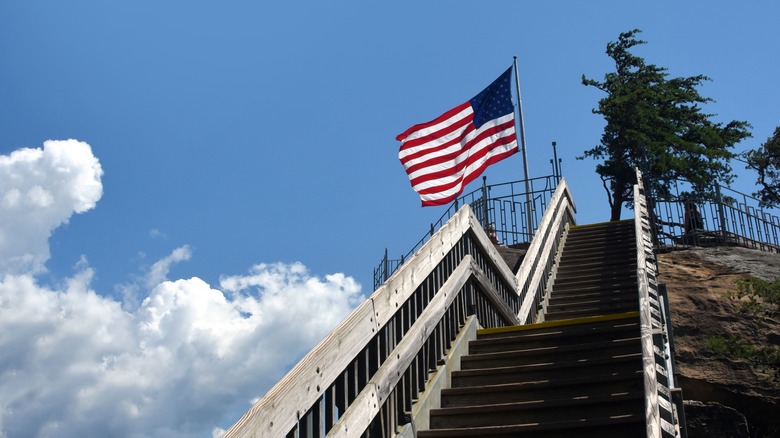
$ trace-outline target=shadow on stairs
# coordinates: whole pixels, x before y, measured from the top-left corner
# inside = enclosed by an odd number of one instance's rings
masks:
[[[564,246],[556,280],[553,286],[543,323],[478,331],[478,338],[469,344],[469,355],[461,357],[461,370],[452,372],[452,388],[441,390],[441,408],[430,411],[430,430],[418,431],[417,437],[564,437],[644,436],[646,432],[644,413],[644,394],[636,270],[636,251],[633,220],[571,228]]]

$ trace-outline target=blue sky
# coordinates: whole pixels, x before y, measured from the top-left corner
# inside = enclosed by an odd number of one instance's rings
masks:
[[[531,177],[550,174],[551,142],[555,141],[577,205],[580,224],[609,219],[606,197],[592,163],[573,158],[599,142],[603,120],[590,112],[602,94],[579,83],[583,74],[599,80],[613,67],[603,50],[622,32],[638,27],[647,43],[635,52],[677,76],[704,74],[713,78],[699,90],[716,101],[706,107],[716,121],[745,120],[753,125],[753,138],[736,146],[739,151],[759,146],[780,123],[780,88],[777,81],[780,35],[776,22],[780,7],[771,2],[569,2],[419,3],[194,1],[10,1],[0,3],[0,174],[0,224],[4,282],[0,286],[0,358],[0,366],[0,436],[65,436],[101,433],[146,436],[206,436],[229,426],[277,377],[372,289],[371,273],[387,246],[392,254],[404,254],[442,213],[440,208],[421,208],[397,157],[396,135],[415,123],[427,121],[478,93],[518,58]],[[489,183],[521,179],[522,160],[516,155],[486,170]],[[232,377],[199,386],[220,362],[192,362],[184,347],[230,362]],[[102,363],[101,372],[59,375],[46,367],[63,363],[79,369]],[[735,188],[751,193],[755,176],[742,170]],[[273,312],[313,319],[306,331]],[[90,403],[72,403],[69,412],[50,401],[77,401],[86,392],[95,394]],[[188,395],[162,418],[161,404]],[[145,381],[144,372],[180,377]],[[12,204],[14,188],[31,202]],[[44,339],[64,339],[55,347],[42,345]],[[71,317],[55,309],[73,309]]]

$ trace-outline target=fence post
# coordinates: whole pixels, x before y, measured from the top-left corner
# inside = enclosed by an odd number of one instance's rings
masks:
[[[727,236],[726,221],[723,203],[723,201],[719,184],[716,179],[715,183],[714,181],[716,196],[716,200],[718,208],[719,222],[721,243],[726,243]]]

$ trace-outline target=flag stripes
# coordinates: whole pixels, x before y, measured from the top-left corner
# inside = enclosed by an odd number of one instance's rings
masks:
[[[486,167],[512,155],[518,151],[514,117],[509,88],[509,70],[475,98],[448,111],[432,121],[415,125],[396,137],[402,142],[399,152],[399,158],[410,179],[411,185],[421,198],[423,206],[444,205],[451,202],[460,195],[467,184],[479,176]],[[487,115],[493,118],[476,127],[474,107],[483,108]]]

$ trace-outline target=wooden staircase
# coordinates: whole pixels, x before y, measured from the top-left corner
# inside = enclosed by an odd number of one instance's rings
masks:
[[[461,370],[452,373],[452,388],[441,390],[441,408],[430,411],[430,430],[418,431],[417,437],[584,437],[607,436],[624,437],[645,436],[644,397],[636,273],[636,253],[633,220],[572,228],[566,241],[543,323],[480,331],[477,339],[469,344],[469,354],[461,359]]]

